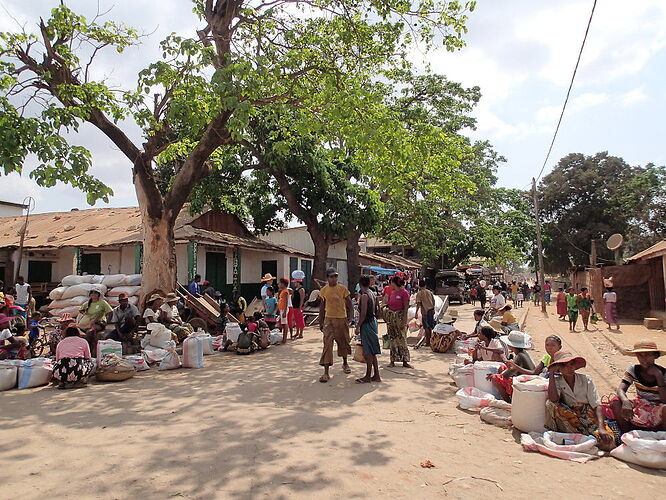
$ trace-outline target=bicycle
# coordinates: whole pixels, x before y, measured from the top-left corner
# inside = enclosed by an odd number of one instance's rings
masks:
[[[39,336],[36,338],[31,340],[29,346],[31,357],[41,357],[43,354],[45,349],[51,345],[53,332],[56,329],[58,322],[57,318],[45,318],[38,322]],[[46,331],[48,327],[51,331]]]

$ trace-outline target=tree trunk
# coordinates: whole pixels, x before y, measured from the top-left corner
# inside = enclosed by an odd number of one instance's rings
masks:
[[[144,213],[143,218],[144,227],[143,244],[142,289],[142,294],[148,295],[158,290],[164,293],[169,293],[175,290],[177,278],[175,243],[173,224],[166,214],[160,218],[153,218]]]
[[[348,279],[348,289],[351,291],[355,290],[356,286],[357,285],[361,274],[360,259],[360,247],[359,243],[361,232],[354,228],[349,231],[347,235],[346,252],[347,257]]]
[[[330,244],[329,240],[324,233],[315,228],[308,227],[308,231],[310,234],[314,244],[315,250],[313,269],[313,278],[324,281],[326,278],[326,274],[328,251]]]

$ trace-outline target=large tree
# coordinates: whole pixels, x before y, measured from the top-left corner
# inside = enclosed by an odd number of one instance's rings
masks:
[[[546,270],[563,273],[573,265],[588,265],[591,251],[592,239],[597,240],[599,262],[612,262],[614,254],[606,248],[605,240],[614,233],[622,233],[627,241],[625,251],[630,253],[641,250],[666,236],[666,169],[649,164],[645,166],[630,166],[621,158],[604,152],[589,156],[578,153],[568,155],[561,159],[553,170],[544,177],[539,187],[540,207],[544,225],[544,247]]]
[[[381,70],[403,63],[407,43],[417,41],[430,45],[439,29],[447,47],[461,46],[467,10],[474,7],[474,2],[421,1],[413,3],[394,0],[359,2],[344,0],[247,2],[243,0],[194,0],[194,12],[203,27],[189,38],[173,34],[161,43],[163,57],[139,73],[135,88],[113,90],[103,78],[93,78],[96,57],[102,49],[122,51],[137,42],[137,31],[120,24],[87,20],[64,5],[54,8],[49,19],[39,21],[36,32],[3,33],[0,37],[0,156],[3,173],[22,171],[26,155],[35,154],[38,165],[29,175],[44,187],[63,181],[88,192],[89,202],[108,198],[112,191],[88,173],[92,158],[86,149],[69,143],[64,132],[77,132],[84,122],[93,125],[128,159],[143,220],[144,240],[144,291],[173,288],[176,278],[173,223],[195,186],[211,172],[210,158],[219,148],[240,142],[248,121],[261,109],[277,104],[316,110],[353,109],[371,76]],[[166,153],[177,167],[172,181],[161,193],[155,174],[156,161]],[[136,124],[143,131],[144,143],[136,144],[127,130]]]

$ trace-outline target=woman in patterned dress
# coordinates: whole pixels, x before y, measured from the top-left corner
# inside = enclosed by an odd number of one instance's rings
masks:
[[[410,368],[413,366],[409,364],[410,358],[410,353],[406,342],[407,330],[407,320],[410,298],[409,294],[404,287],[404,279],[399,276],[394,276],[391,281],[391,290],[388,294],[389,298],[384,310],[384,316],[387,326],[387,331],[390,342],[390,362],[389,367],[394,367],[396,362],[403,362],[403,367]]]

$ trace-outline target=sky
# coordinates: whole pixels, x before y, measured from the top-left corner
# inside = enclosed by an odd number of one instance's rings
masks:
[[[507,161],[498,169],[499,185],[527,189],[533,176],[538,175],[545,158],[566,93],[592,6],[592,0],[479,0],[469,20],[465,47],[453,53],[438,48],[425,54],[414,48],[410,57],[413,62],[469,86],[479,85],[483,96],[474,113],[478,128],[468,133],[473,139],[488,140]],[[649,163],[666,164],[661,118],[666,114],[666,0],[599,0],[566,113],[545,173],[551,170],[561,157],[573,152],[591,155],[601,151],[622,157],[632,165]],[[190,36],[198,26],[187,0],[162,0],[158,3],[146,0],[100,0],[101,10],[112,9],[106,17],[126,22],[146,34],[140,47],[130,49],[123,54],[105,53],[99,60],[95,75],[126,87],[134,86],[137,72],[160,55],[158,42],[173,31]],[[91,126],[85,126],[74,141],[87,147],[93,154],[92,173],[110,186],[115,192],[109,203],[97,202],[96,207],[137,205],[128,160]],[[36,213],[89,207],[83,194],[65,184],[46,189],[36,185],[24,171],[23,175],[0,176],[0,199],[20,202],[27,196],[34,197]],[[32,26],[58,2],[49,0],[0,0],[0,31],[15,30],[18,25]],[[70,0],[67,4],[92,18],[97,3],[89,0]],[[131,135],[140,144],[139,131],[133,128]]]

